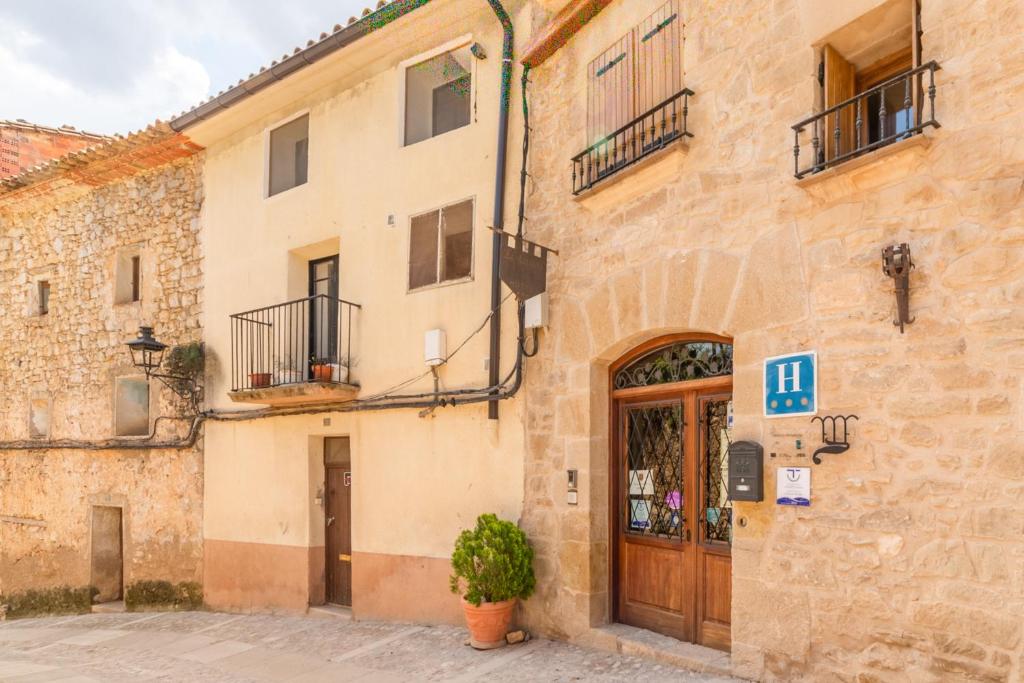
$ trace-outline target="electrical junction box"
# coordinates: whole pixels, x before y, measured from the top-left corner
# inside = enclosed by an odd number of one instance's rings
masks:
[[[729,448],[728,484],[730,500],[737,501],[760,502],[764,500],[763,465],[763,449],[761,445],[751,441],[739,441],[731,444]]]
[[[546,292],[541,293],[526,300],[524,308],[524,323],[526,329],[544,328],[548,326],[548,296]]]
[[[440,329],[434,329],[425,332],[424,359],[425,363],[429,366],[437,366],[444,363],[447,355],[446,346],[446,335],[444,330]]]

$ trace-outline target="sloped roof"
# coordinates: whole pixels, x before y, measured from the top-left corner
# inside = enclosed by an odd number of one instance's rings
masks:
[[[87,138],[98,140],[106,139],[108,136],[100,134],[79,130],[74,127],[65,124],[56,128],[33,123],[27,121],[23,119],[9,120],[0,119],[0,128],[15,128],[37,132],[67,136]]]
[[[0,179],[0,199],[31,186],[40,186],[48,181],[64,178],[70,183],[82,183],[95,186],[135,174],[174,160],[195,154],[202,148],[174,130],[165,122],[157,121],[144,129],[121,136],[101,137],[96,144],[31,167],[16,175]]]

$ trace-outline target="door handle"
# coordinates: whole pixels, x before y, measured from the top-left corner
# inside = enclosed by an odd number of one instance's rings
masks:
[[[335,518],[334,516],[329,516],[326,521],[326,525],[329,526],[334,522]]]

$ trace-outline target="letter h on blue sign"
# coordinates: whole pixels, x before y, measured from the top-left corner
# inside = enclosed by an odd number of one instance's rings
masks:
[[[817,409],[816,402],[817,386],[816,355],[813,351],[766,358],[764,364],[764,409],[766,417],[784,417],[816,414]]]

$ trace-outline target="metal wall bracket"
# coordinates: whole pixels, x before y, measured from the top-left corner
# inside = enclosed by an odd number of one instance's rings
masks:
[[[812,459],[815,464],[821,464],[821,455],[831,454],[836,455],[846,452],[850,447],[848,436],[848,420],[859,420],[858,415],[836,415],[823,417],[817,416],[811,418],[812,423],[817,420],[821,422],[823,445],[814,451]]]

